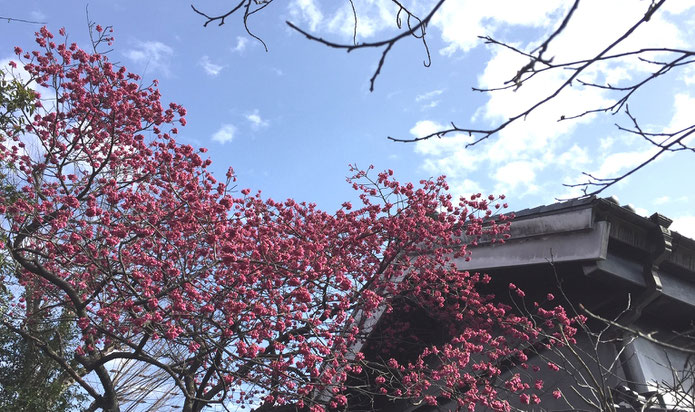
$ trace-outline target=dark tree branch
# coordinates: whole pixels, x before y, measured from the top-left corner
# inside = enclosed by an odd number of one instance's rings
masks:
[[[576,0],[564,18],[560,25],[540,46],[531,53],[538,52],[537,61],[543,61],[542,57],[545,52],[552,41],[564,30],[574,14],[574,13],[578,7],[580,0]],[[533,63],[535,64],[535,60]]]
[[[374,73],[370,80],[370,92],[374,91],[374,86],[376,79],[379,75],[387,57],[393,46],[399,41],[407,37],[414,37],[422,40],[427,56],[427,60],[423,63],[428,68],[431,64],[431,57],[428,45],[426,41],[426,27],[434,15],[443,4],[445,0],[440,0],[430,11],[427,16],[421,19],[416,16],[396,0],[392,0],[399,8],[396,18],[398,27],[401,28],[402,24],[400,17],[401,12],[406,12],[407,30],[387,39],[374,42],[357,43],[353,38],[353,44],[346,44],[334,42],[314,35],[300,28],[291,22],[287,21],[286,24],[290,27],[303,35],[309,40],[317,42],[331,48],[346,50],[348,53],[356,49],[371,48],[384,48],[381,56]],[[418,23],[414,25],[411,24],[411,19]],[[356,35],[356,25],[357,20],[355,20],[355,37]]]
[[[10,17],[0,16],[0,20],[5,20],[9,23],[14,22],[24,23],[31,24],[43,25],[47,24],[46,22],[36,21],[23,19],[15,18]]]
[[[626,107],[626,115],[633,121],[634,129],[630,129],[617,125],[618,129],[629,133],[641,136],[656,148],[658,148],[655,154],[646,159],[637,166],[618,176],[610,178],[601,178],[585,172],[582,174],[589,179],[585,182],[574,184],[565,184],[566,187],[576,187],[581,188],[585,197],[598,195],[609,187],[625,179],[654,161],[665,153],[687,150],[695,152],[695,148],[691,148],[684,143],[684,140],[695,133],[695,124],[671,133],[652,133],[643,131],[639,125],[636,118],[630,113],[628,105]],[[655,137],[662,137],[662,141],[657,141],[653,139]]]
[[[261,43],[266,51],[267,52],[268,48],[264,41],[250,30],[248,23],[248,18],[252,15],[262,10],[272,3],[273,0],[260,1],[248,0],[243,0],[227,12],[219,15],[211,16],[201,11],[191,4],[192,10],[199,15],[203,16],[206,20],[203,25],[204,27],[213,22],[218,22],[218,26],[224,25],[226,19],[238,11],[244,9],[243,20],[243,24],[246,31],[249,35]],[[256,8],[251,9],[255,4]]]
[[[219,21],[218,25],[221,26],[225,24],[225,19],[233,14],[244,6],[244,4],[249,2],[249,0],[243,0],[234,7],[226,13],[219,15],[215,16],[211,16],[197,9],[194,5],[190,5],[194,12],[202,16],[207,19],[202,26],[207,27],[209,23]]]
[[[695,355],[695,349],[691,349],[680,345],[674,345],[655,338],[653,333],[646,333],[624,325],[612,320],[603,317],[592,312],[582,305],[580,304],[580,309],[592,317],[606,324],[614,327],[639,337],[663,347],[671,349],[691,355]]]
[[[675,132],[644,132],[637,123],[637,119],[630,113],[627,104],[634,95],[645,86],[675,69],[694,63],[695,51],[668,47],[654,48],[647,48],[612,54],[608,54],[634,33],[637,28],[649,21],[656,11],[664,4],[665,0],[653,1],[643,16],[625,32],[592,58],[556,63],[544,57],[549,46],[568,25],[581,1],[576,0],[556,30],[539,46],[531,52],[526,52],[512,45],[494,39],[488,36],[482,38],[485,43],[506,48],[517,54],[531,59],[512,78],[499,87],[486,89],[473,88],[474,91],[491,92],[502,90],[517,89],[536,75],[552,70],[571,70],[571,75],[550,94],[534,103],[525,110],[490,129],[460,127],[452,122],[451,127],[433,132],[427,135],[404,139],[388,136],[391,141],[408,143],[426,140],[436,137],[441,138],[452,134],[461,133],[476,137],[472,142],[465,144],[466,148],[473,146],[495,135],[513,123],[530,115],[540,107],[553,100],[565,89],[572,86],[575,81],[582,86],[596,88],[622,94],[612,104],[602,107],[588,109],[581,113],[561,116],[558,121],[572,120],[599,113],[618,113],[622,108],[635,127],[630,129],[618,126],[619,130],[641,136],[644,140],[658,149],[656,153],[640,164],[619,176],[608,178],[597,177],[587,173],[583,174],[589,179],[584,183],[564,185],[568,187],[581,187],[584,196],[595,195],[633,174],[655,160],[665,152],[688,151],[695,152],[695,148],[686,145],[686,138],[692,134],[695,124]],[[617,85],[583,80],[579,76],[597,63],[614,61],[632,56],[643,62],[658,66],[656,70],[630,85]],[[659,61],[649,57],[650,54],[667,54],[672,58]]]
[[[522,112],[510,118],[495,128],[485,130],[469,128],[461,128],[452,123],[452,127],[423,136],[409,139],[402,139],[389,136],[388,139],[397,142],[414,142],[429,139],[435,137],[440,138],[453,133],[466,133],[470,135],[481,135],[477,139],[465,146],[466,147],[473,146],[489,138],[513,123],[520,119],[525,118],[537,109],[558,96],[564,89],[572,85],[573,81],[585,70],[590,66],[598,61],[602,60],[607,53],[621,43],[627,38],[641,25],[649,20],[653,14],[666,0],[661,0],[657,3],[652,5],[645,15],[622,35],[594,57],[575,69],[574,73],[553,92]]]

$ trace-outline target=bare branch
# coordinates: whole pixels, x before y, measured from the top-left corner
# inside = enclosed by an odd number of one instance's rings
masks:
[[[642,162],[619,176],[607,178],[596,177],[589,173],[583,171],[583,175],[588,178],[585,182],[572,184],[564,184],[564,187],[581,188],[585,196],[593,196],[599,194],[611,186],[625,179],[651,163],[664,154],[668,152],[689,151],[695,152],[695,148],[690,147],[685,144],[685,140],[695,133],[695,124],[674,132],[660,132],[658,133],[646,132],[639,126],[637,119],[629,112],[629,106],[626,106],[625,111],[626,115],[630,118],[634,125],[634,129],[630,129],[617,125],[618,129],[629,133],[641,136],[648,142],[658,150],[651,156],[647,158]],[[654,137],[661,137],[660,141],[655,140]]]
[[[691,355],[695,355],[695,349],[691,349],[681,346],[668,343],[658,339],[654,338],[654,332],[646,333],[623,325],[619,323],[596,314],[589,310],[580,303],[579,307],[590,316],[614,327],[639,337],[663,347],[671,349]]]
[[[434,15],[443,4],[445,0],[439,0],[435,6],[431,9],[427,16],[421,19],[416,16],[405,8],[402,4],[395,0],[392,1],[400,7],[396,17],[398,27],[401,27],[400,13],[404,11],[407,15],[407,30],[404,31],[390,38],[374,42],[357,43],[353,37],[353,44],[345,44],[331,41],[314,35],[300,28],[291,22],[287,21],[286,24],[290,27],[303,35],[309,40],[317,42],[331,48],[346,50],[348,52],[359,49],[368,48],[384,48],[381,56],[374,73],[370,80],[370,92],[374,90],[374,86],[376,79],[379,75],[384,64],[386,57],[392,48],[398,41],[411,36],[422,40],[428,58],[424,62],[425,67],[429,67],[431,63],[431,55],[426,40],[426,27]],[[411,25],[411,19],[417,20],[417,24]],[[355,27],[355,37],[356,35],[356,25]]]
[[[261,1],[249,0],[242,0],[235,6],[225,13],[218,15],[209,15],[201,11],[191,4],[191,7],[194,12],[206,19],[202,27],[206,27],[213,22],[218,22],[218,26],[225,25],[226,19],[238,11],[243,9],[243,24],[247,33],[262,44],[266,52],[269,50],[265,42],[251,31],[248,22],[248,18],[252,15],[262,10],[272,3],[274,0],[265,0]]]
[[[421,137],[402,139],[389,136],[389,139],[396,142],[414,142],[429,139],[435,137],[443,137],[449,134],[456,133],[466,133],[470,135],[481,135],[475,140],[465,146],[468,147],[473,146],[489,138],[513,123],[520,119],[525,118],[537,109],[558,96],[565,88],[569,87],[580,74],[589,67],[598,61],[602,60],[607,53],[621,43],[627,38],[641,25],[649,20],[653,14],[666,0],[660,0],[658,3],[651,5],[649,9],[645,15],[618,38],[591,59],[587,60],[579,67],[575,69],[573,74],[560,85],[557,89],[522,112],[510,118],[496,127],[491,129],[486,130],[456,127],[452,122],[452,128],[446,129]]]
[[[5,20],[9,23],[14,22],[24,23],[31,24],[43,25],[47,24],[46,22],[29,20],[16,18],[1,16],[0,15],[0,20]]]

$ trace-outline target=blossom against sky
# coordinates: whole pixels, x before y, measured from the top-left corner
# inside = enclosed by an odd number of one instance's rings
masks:
[[[0,16],[45,22],[52,31],[64,26],[72,40],[86,47],[88,41],[87,18],[103,26],[114,26],[116,40],[109,57],[149,80],[157,79],[165,101],[174,101],[188,108],[188,125],[181,130],[180,142],[208,148],[216,173],[221,176],[232,165],[239,176],[239,189],[249,187],[277,199],[290,197],[316,203],[330,211],[354,195],[344,181],[349,163],[394,169],[401,180],[414,180],[446,174],[454,192],[465,195],[475,192],[506,193],[514,210],[534,206],[579,194],[561,185],[580,181],[583,171],[607,178],[633,168],[654,151],[638,137],[621,134],[615,126],[628,120],[623,114],[587,116],[575,121],[557,121],[563,115],[573,115],[610,100],[610,93],[573,86],[552,103],[485,142],[465,150],[469,136],[453,136],[412,144],[391,143],[385,136],[409,137],[422,135],[454,122],[486,128],[518,113],[564,79],[559,71],[517,89],[489,94],[474,93],[470,87],[494,87],[511,78],[526,61],[502,48],[484,45],[478,36],[489,35],[528,49],[555,28],[571,2],[521,2],[510,0],[491,2],[448,0],[436,16],[427,32],[433,63],[428,69],[422,65],[427,53],[415,38],[398,44],[389,55],[371,94],[368,83],[380,56],[380,50],[359,50],[348,54],[307,41],[284,24],[287,19],[328,39],[351,42],[354,26],[349,2],[321,2],[317,0],[277,1],[249,20],[249,26],[267,45],[269,50],[245,32],[239,18],[228,20],[224,26],[202,27],[203,20],[184,2],[93,2],[75,1],[53,2],[0,0]],[[601,195],[617,195],[622,203],[632,203],[642,215],[660,212],[676,220],[675,229],[695,237],[695,193],[688,177],[695,175],[695,152],[667,156]],[[617,33],[624,32],[644,11],[648,2],[635,0],[584,0],[572,22],[547,53],[559,60],[585,56],[606,46]],[[674,128],[691,120],[695,109],[695,72],[684,70],[665,77],[653,86],[640,91],[631,107],[644,123],[658,130]],[[687,0],[667,0],[665,7],[635,34],[632,44],[660,47],[666,46],[695,47],[695,4]],[[358,41],[369,41],[394,32],[395,24],[393,2],[386,0],[356,0]],[[31,51],[34,33],[41,25],[2,21],[0,25],[0,62],[11,61],[15,44]],[[619,62],[597,68],[588,78],[622,84],[650,67]],[[197,8],[213,14],[232,6],[211,1],[194,2]],[[418,1],[412,7],[423,12],[431,1]]]

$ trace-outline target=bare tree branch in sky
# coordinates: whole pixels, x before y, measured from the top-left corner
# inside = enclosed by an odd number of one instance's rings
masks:
[[[633,102],[636,94],[669,73],[691,67],[695,60],[695,50],[664,45],[660,47],[632,47],[628,42],[639,28],[650,22],[655,14],[662,11],[665,0],[654,0],[647,3],[645,9],[629,28],[614,38],[605,38],[606,45],[594,54],[564,60],[548,55],[550,46],[554,44],[575,17],[582,4],[581,0],[574,0],[558,21],[557,27],[544,38],[532,43],[532,50],[525,50],[508,41],[499,40],[490,36],[479,36],[486,45],[506,49],[529,60],[513,76],[496,88],[471,88],[480,93],[493,93],[503,90],[517,90],[522,87],[537,87],[526,83],[542,74],[550,72],[568,73],[562,83],[525,107],[519,107],[515,114],[488,128],[474,127],[452,121],[448,127],[423,135],[412,137],[387,136],[394,142],[410,143],[460,134],[470,135],[474,139],[465,144],[466,148],[475,146],[497,135],[502,131],[555,102],[558,96],[574,86],[610,92],[612,101],[608,104],[589,108],[580,112],[563,114],[556,121],[563,122],[601,114],[623,114],[630,125],[616,124],[618,131],[641,137],[657,150],[646,157],[643,162],[625,171],[612,176],[595,176],[590,173],[584,173],[585,180],[564,186],[579,188],[584,196],[597,195],[613,185],[634,174],[666,153],[695,150],[689,143],[695,124],[673,131],[648,131],[639,126],[638,118],[629,110],[628,103]],[[353,43],[344,43],[327,39],[287,21],[288,26],[309,40],[333,48],[350,52],[360,49],[375,48],[383,50],[370,81],[370,91],[374,90],[376,80],[380,74],[389,53],[395,45],[405,39],[414,37],[423,43],[426,53],[425,67],[431,64],[431,55],[426,38],[428,25],[437,13],[442,13],[441,9],[446,0],[433,1],[421,18],[397,0],[392,0],[397,11],[394,17],[399,32],[383,38],[361,43],[356,41],[357,29],[360,16],[350,0],[354,22]],[[604,81],[588,80],[588,73],[601,70],[602,65],[627,60],[653,67],[645,75],[635,69],[630,72],[630,83],[617,85]],[[204,26],[214,22],[222,25],[235,13],[242,15],[244,26],[248,32],[248,18],[268,6],[273,0],[243,0],[227,11],[216,15],[209,15],[192,6],[194,11],[205,18]]]

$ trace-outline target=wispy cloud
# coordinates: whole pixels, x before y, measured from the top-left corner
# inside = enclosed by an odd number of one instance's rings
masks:
[[[443,90],[439,89],[435,90],[418,95],[415,99],[416,102],[420,102],[433,99],[434,98],[440,96],[443,92]]]
[[[655,198],[652,203],[658,206],[660,206],[666,204],[671,204],[676,203],[687,202],[689,198],[686,195],[675,197],[676,198],[666,195]]]
[[[260,113],[256,108],[253,112],[245,115],[245,118],[250,122],[252,129],[257,130],[268,126],[269,122],[261,117]]]
[[[439,105],[440,101],[438,100],[433,100],[428,103],[421,106],[420,108],[422,111],[435,108]]]
[[[296,22],[305,26],[312,32],[320,31],[341,36],[346,40],[351,40],[356,33],[357,41],[372,37],[383,31],[396,28],[396,17],[399,8],[390,0],[354,0],[350,3],[346,2],[337,8],[333,8],[329,11],[320,8],[319,4],[330,4],[330,2],[320,3],[315,0],[293,0],[289,6],[290,15]],[[358,17],[356,31],[353,10],[353,4]]]
[[[236,132],[236,127],[231,124],[223,124],[220,129],[213,134],[212,140],[217,142],[221,144],[224,144],[233,140]]]
[[[414,98],[416,103],[421,103],[420,110],[426,110],[434,108],[438,106],[440,102],[437,98],[445,91],[441,89],[438,89],[418,95]]]
[[[224,66],[213,63],[207,55],[205,55],[200,59],[199,64],[209,76],[215,77],[223,70]]]
[[[236,38],[236,42],[235,46],[231,48],[231,52],[241,53],[245,50],[248,44],[248,38],[241,36],[237,36]]]
[[[686,86],[691,86],[695,85],[695,67],[691,66],[686,66],[682,71],[680,74],[680,80],[684,82]]]
[[[668,203],[671,199],[670,196],[664,195],[654,199],[653,203],[656,205],[660,205]]]
[[[290,14],[295,19],[299,19],[309,24],[309,30],[315,31],[319,25],[323,20],[323,13],[322,13],[314,0],[295,0],[290,3]]]
[[[136,63],[143,64],[154,71],[158,71],[167,76],[171,75],[170,64],[170,60],[174,53],[173,49],[169,46],[159,41],[139,41],[134,48],[127,50],[123,53],[125,57]]]
[[[33,20],[41,22],[45,22],[47,18],[47,17],[42,11],[38,10],[34,10],[30,12],[30,15],[32,19]]]

